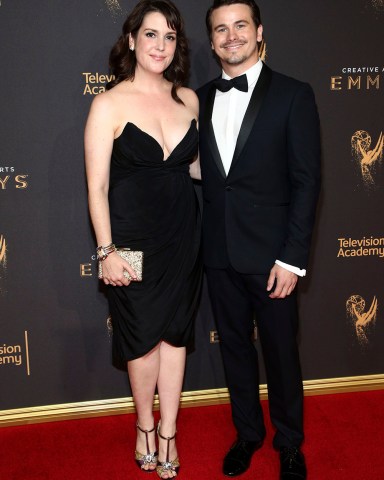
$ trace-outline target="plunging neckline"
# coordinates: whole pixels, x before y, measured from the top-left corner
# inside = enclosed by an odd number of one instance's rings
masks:
[[[189,128],[181,139],[178,143],[170,153],[167,158],[163,158],[165,157],[165,153],[159,142],[150,134],[144,130],[143,130],[135,124],[132,122],[127,122],[124,127],[121,133],[114,141],[118,140],[121,137],[125,130],[128,125],[131,125],[138,130],[148,137],[153,140],[153,141],[158,147],[161,150],[162,154],[162,160],[163,162],[167,162],[176,150],[182,143],[188,135],[191,130],[193,125],[196,124],[196,119],[192,119],[190,123],[190,127]]]

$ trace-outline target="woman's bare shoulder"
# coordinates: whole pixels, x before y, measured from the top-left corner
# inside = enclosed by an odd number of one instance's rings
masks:
[[[116,102],[115,95],[112,91],[113,90],[110,90],[97,94],[94,98],[91,105],[91,112],[98,115],[106,115],[111,114],[115,107]]]
[[[198,98],[196,94],[192,89],[184,87],[182,87],[177,90],[177,93],[179,97],[183,102],[187,108],[190,108],[194,112],[196,116],[198,115],[199,107],[199,103]]]
[[[131,101],[131,93],[129,87],[128,89],[123,87],[119,84],[111,89],[104,92],[100,93],[93,99],[91,107],[91,112],[97,115],[102,115],[108,117],[118,118],[124,110],[126,103]]]

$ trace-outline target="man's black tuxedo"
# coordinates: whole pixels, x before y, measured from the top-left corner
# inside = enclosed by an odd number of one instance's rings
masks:
[[[303,394],[300,364],[296,339],[298,324],[296,292],[283,299],[271,299],[266,289],[269,273],[277,260],[302,269],[306,268],[320,182],[320,156],[319,119],[312,89],[309,85],[272,71],[264,65],[254,89],[241,127],[230,169],[226,176],[221,160],[211,120],[216,91],[212,81],[197,91],[200,102],[200,156],[203,192],[203,250],[210,294],[218,331],[228,387],[231,397],[233,421],[241,439],[251,441],[263,441],[265,430],[259,398],[259,378],[257,353],[251,338],[255,313],[266,368],[271,418],[277,430],[274,440],[274,447],[299,446],[303,439]]]
[[[234,269],[242,273],[255,274],[268,274],[276,259],[299,268],[306,268],[319,188],[320,169],[319,120],[312,90],[309,85],[272,71],[264,65],[249,104],[240,132],[231,167],[226,177],[214,135],[211,119],[216,90],[212,81],[197,91],[200,102],[200,152],[203,183],[203,248],[205,265],[214,268],[224,268],[230,263]]]

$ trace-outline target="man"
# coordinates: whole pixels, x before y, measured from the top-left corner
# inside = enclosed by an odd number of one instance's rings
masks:
[[[200,102],[200,155],[203,185],[203,246],[209,291],[219,335],[227,382],[231,398],[233,421],[239,435],[223,461],[223,474],[234,477],[247,470],[254,452],[262,446],[265,430],[259,398],[259,378],[257,352],[251,339],[256,318],[266,368],[271,418],[276,429],[273,444],[280,451],[281,479],[306,479],[306,466],[300,447],[303,440],[303,388],[296,337],[298,325],[296,291],[297,278],[305,274],[320,182],[320,150],[318,114],[312,90],[309,85],[272,71],[258,59],[263,30],[259,9],[254,0],[216,0],[207,13],[207,27],[212,47],[222,66],[222,77],[210,82],[198,90]]]

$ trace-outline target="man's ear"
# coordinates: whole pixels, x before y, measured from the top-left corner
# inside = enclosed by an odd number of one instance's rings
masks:
[[[263,27],[264,26],[260,25],[259,26],[257,29],[257,42],[261,42],[263,39]]]

